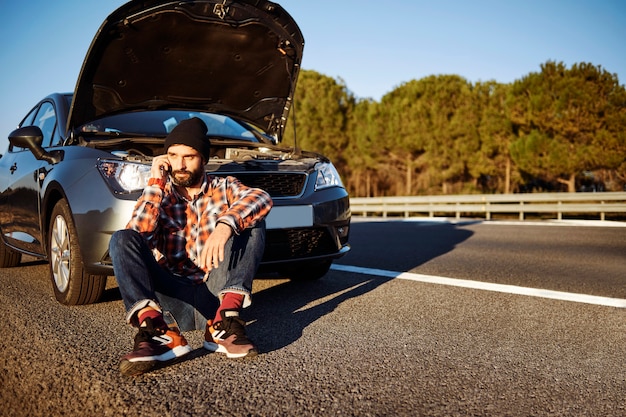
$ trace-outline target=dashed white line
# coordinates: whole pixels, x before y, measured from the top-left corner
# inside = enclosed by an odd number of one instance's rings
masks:
[[[385,270],[338,264],[332,264],[331,269],[339,271],[414,281],[435,284],[474,289],[543,298],[619,308],[626,308],[626,299],[622,299],[556,291],[551,290],[500,284],[477,281],[444,277],[412,273],[408,272],[400,272]]]

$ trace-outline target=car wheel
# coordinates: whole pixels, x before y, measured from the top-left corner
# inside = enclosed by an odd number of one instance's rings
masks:
[[[21,261],[21,253],[14,250],[9,247],[0,239],[0,268],[8,268],[15,267],[19,265]]]
[[[60,200],[55,206],[52,212],[49,229],[48,252],[52,283],[56,299],[63,304],[69,305],[88,304],[97,301],[104,292],[107,276],[90,274],[84,271],[80,249],[78,245],[78,237],[73,223],[69,206],[65,200]]]
[[[293,264],[287,267],[283,268],[282,273],[292,280],[311,281],[320,279],[329,271],[332,261],[328,260],[322,261],[310,261]]]

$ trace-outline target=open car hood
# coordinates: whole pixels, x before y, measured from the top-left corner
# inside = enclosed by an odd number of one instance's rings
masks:
[[[93,40],[84,61],[74,94],[68,121],[68,131],[101,117],[122,112],[161,109],[185,109],[221,113],[245,120],[281,141],[300,68],[304,40],[299,28],[291,16],[278,4],[263,0],[198,0],[192,1],[132,0],[115,11],[104,21]]]

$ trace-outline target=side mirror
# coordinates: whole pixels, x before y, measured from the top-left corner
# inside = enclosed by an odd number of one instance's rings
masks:
[[[19,128],[10,133],[8,138],[10,143],[14,146],[22,148],[28,148],[37,160],[44,160],[52,164],[59,163],[59,158],[57,156],[45,151],[42,146],[43,140],[43,134],[40,128],[36,126],[28,126]]]

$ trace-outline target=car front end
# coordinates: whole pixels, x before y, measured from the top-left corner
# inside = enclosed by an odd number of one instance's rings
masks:
[[[296,22],[280,5],[266,0],[131,0],[110,14],[98,30],[85,57],[73,94],[53,94],[40,101],[20,123],[20,128],[9,135],[10,149],[0,160],[5,176],[0,172],[0,221],[3,239],[0,245],[0,267],[17,266],[23,253],[49,260],[56,298],[63,304],[82,304],[94,302],[103,294],[107,276],[114,274],[107,250],[111,234],[127,225],[136,202],[148,180],[152,159],[164,153],[164,139],[184,118],[199,117],[207,124],[211,153],[205,169],[215,176],[234,176],[247,185],[268,191],[275,204],[266,219],[266,246],[260,269],[293,278],[317,279],[329,270],[332,260],[349,252],[350,209],[349,197],[333,164],[324,156],[299,149],[285,144],[283,138],[295,91],[305,41]]]

